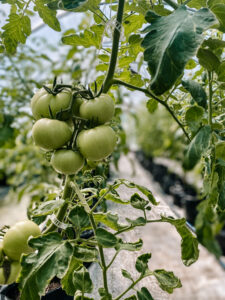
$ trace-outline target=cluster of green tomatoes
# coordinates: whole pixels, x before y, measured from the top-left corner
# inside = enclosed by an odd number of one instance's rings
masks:
[[[108,94],[102,94],[96,98],[85,99],[78,95],[74,98],[72,91],[68,88],[61,89],[55,92],[49,88],[47,89],[43,87],[33,97],[31,101],[31,106],[33,115],[36,121],[32,130],[32,134],[35,144],[46,151],[53,151],[51,162],[52,167],[59,173],[67,175],[73,175],[84,167],[85,160],[91,162],[99,161],[108,157],[113,151],[115,147],[117,139],[114,130],[107,124],[113,117],[115,109],[114,101]],[[80,120],[79,127],[75,125],[78,123],[73,120]],[[70,112],[65,115],[64,112]]]
[[[3,238],[0,242],[0,285],[6,284],[10,284],[16,281],[21,269],[20,259],[23,254],[28,254],[34,250],[28,246],[28,240],[31,236],[33,237],[40,236],[41,232],[37,224],[31,221],[27,220],[23,221],[17,223],[9,229],[7,231]]]

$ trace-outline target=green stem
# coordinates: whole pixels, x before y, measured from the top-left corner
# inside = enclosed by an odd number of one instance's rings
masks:
[[[61,222],[63,220],[67,210],[69,203],[70,202],[66,201],[64,203],[59,210],[56,216],[57,220]],[[62,199],[66,200],[66,199],[70,198],[71,192],[70,183],[70,179],[67,175],[65,185],[63,193]],[[58,227],[53,223],[50,226],[45,229],[43,233],[45,234],[53,231]]]
[[[142,274],[138,279],[131,284],[127,289],[116,298],[113,300],[119,300],[120,299],[130,290],[140,281],[144,278],[143,277]]]
[[[109,269],[110,267],[113,263],[119,253],[119,251],[116,251],[116,252],[111,261],[106,268]]]
[[[116,22],[113,35],[113,40],[112,51],[111,55],[110,62],[107,74],[103,84],[103,93],[107,93],[111,86],[116,66],[119,44],[121,30],[123,14],[125,0],[119,0],[119,4],[118,6]]]
[[[164,106],[174,119],[183,131],[185,135],[189,141],[189,142],[191,141],[183,125],[178,119],[172,110],[166,102],[162,100],[157,97],[152,93],[148,90],[147,89],[138,87],[125,82],[117,79],[113,79],[112,81],[112,85],[117,84],[125,86],[131,89],[140,91],[151,97]]]
[[[93,207],[92,206],[91,212],[94,212],[97,207],[108,193],[111,191],[111,185],[108,190],[102,195]]]
[[[103,248],[99,243],[98,246],[100,257],[102,270],[103,276],[103,280],[104,288],[107,296],[108,295],[109,295],[108,283],[107,280],[107,267],[105,262],[104,251],[103,253]],[[94,218],[91,212],[89,215],[90,221],[92,225],[95,235],[96,235],[97,226],[96,226]]]
[[[208,123],[212,128],[212,99],[213,95],[212,86],[212,74],[209,70],[208,72],[209,88],[209,94],[208,109]]]
[[[170,6],[175,9],[176,9],[180,6],[179,5],[171,0],[164,0],[164,2],[165,2]]]

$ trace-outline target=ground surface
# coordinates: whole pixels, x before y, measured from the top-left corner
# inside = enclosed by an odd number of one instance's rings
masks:
[[[140,227],[134,232],[127,232],[122,236],[124,240],[135,242],[141,237],[144,242],[143,253],[150,252],[153,254],[149,264],[151,270],[164,268],[164,269],[173,271],[181,280],[183,287],[175,290],[173,294],[169,295],[161,290],[154,279],[147,279],[139,284],[139,288],[145,286],[151,291],[152,295],[155,300],[225,300],[225,272],[221,267],[213,256],[200,246],[200,257],[198,261],[189,267],[185,267],[180,258],[180,237],[172,226],[165,224],[156,223],[158,224],[150,224],[145,227]],[[160,187],[154,182],[146,171],[134,160],[134,165],[136,172],[132,177],[132,166],[127,158],[122,158],[120,162],[120,171],[114,175],[118,178],[125,178],[148,187],[153,193],[160,205],[152,211],[152,218],[157,218],[162,214],[169,216],[173,215],[166,202],[171,200],[161,192]],[[141,253],[128,253],[123,251],[116,259],[109,271],[109,286],[114,296],[118,295],[124,288],[130,284],[129,280],[122,278],[120,270],[122,268],[136,274],[134,266],[136,258]],[[26,213],[25,209],[27,204],[25,199],[19,206],[15,204],[0,206],[0,227],[4,224],[12,224],[17,221],[25,219]],[[133,219],[139,216],[136,210],[127,206],[118,206],[114,204],[109,206],[109,209],[120,214]],[[97,287],[101,281],[100,275],[96,277],[97,265],[92,265],[90,269],[92,279]],[[122,197],[128,198],[134,191],[121,188],[120,191]],[[113,250],[105,250],[108,260],[113,254]],[[99,299],[96,287],[94,299]]]

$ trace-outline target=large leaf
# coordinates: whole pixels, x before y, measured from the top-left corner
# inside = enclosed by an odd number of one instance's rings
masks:
[[[225,33],[225,1],[223,0],[208,0],[208,3],[207,3],[210,9],[216,16],[219,22],[219,24],[218,29],[223,32]]]
[[[56,12],[52,10],[47,6],[45,4],[46,1],[42,0],[36,0],[35,2],[36,8],[40,17],[41,17],[44,22],[45,23],[50,27],[56,31],[61,31],[60,23],[59,22],[56,16]]]
[[[66,292],[67,294],[72,296],[75,294],[76,290],[76,288],[73,283],[73,275],[75,270],[79,269],[82,263],[77,261],[75,257],[72,257],[71,261],[70,262],[69,266],[65,275],[62,279],[61,281],[62,287]]]
[[[29,245],[33,248],[39,251],[26,256],[23,256],[21,264],[22,268],[21,274],[19,278],[19,284],[21,292],[21,300],[40,300],[40,296],[45,294],[45,289],[51,279],[55,276],[62,278],[65,274],[69,264],[73,251],[72,247],[68,241],[63,241],[61,237],[58,233],[50,233],[40,237],[34,238],[29,241]]]
[[[91,293],[93,289],[93,284],[88,271],[85,267],[81,267],[78,271],[76,270],[74,271],[73,278],[73,283],[76,291],[80,291],[83,293],[81,294],[87,293]]]
[[[144,58],[148,63],[149,68],[152,79],[151,80],[150,88],[156,95],[160,95],[171,88],[176,81],[182,74],[186,64],[195,54],[203,39],[202,32],[214,25],[217,21],[214,15],[206,8],[201,9],[195,13],[188,11],[185,6],[181,6],[170,15],[163,17],[153,15],[151,11],[147,12],[146,16],[146,20],[153,23],[144,30],[148,32],[143,41],[141,46],[145,48],[144,54]]]
[[[200,48],[197,53],[197,55],[200,65],[201,65],[209,71],[213,71],[217,70],[220,65],[220,62],[218,58],[212,51],[208,49],[204,49]]]
[[[199,83],[192,80],[182,80],[182,84],[185,89],[190,93],[196,103],[204,108],[206,108],[207,104],[207,95],[204,89]]]
[[[205,152],[208,147],[210,138],[211,136],[211,129],[209,125],[202,127],[193,139],[189,145],[186,153],[185,156],[183,165],[185,169],[189,170],[193,168],[197,163]]]

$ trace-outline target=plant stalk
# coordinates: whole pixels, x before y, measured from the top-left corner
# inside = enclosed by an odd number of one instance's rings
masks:
[[[184,133],[187,138],[189,142],[191,141],[183,125],[178,119],[174,113],[166,102],[160,99],[152,93],[147,89],[141,88],[130,84],[123,81],[117,79],[113,79],[112,81],[112,85],[117,84],[125,86],[131,89],[140,91],[144,93],[154,99],[162,105],[164,106],[174,119],[180,127]]]
[[[212,74],[209,70],[208,72],[209,88],[209,94],[208,109],[208,123],[212,128],[212,99],[213,95],[212,86]]]
[[[66,199],[70,198],[71,192],[70,183],[70,179],[67,175],[65,185],[63,193],[62,199],[67,200]],[[56,216],[57,220],[62,221],[66,213],[69,204],[66,200],[64,203],[59,210]],[[49,225],[50,226],[46,228],[43,233],[45,234],[53,231],[58,227],[53,223]]]
[[[130,290],[140,281],[144,278],[143,277],[142,274],[138,279],[131,284],[127,289],[116,298],[113,300],[119,300],[120,299]]]
[[[116,66],[119,44],[121,30],[123,14],[125,0],[119,0],[118,8],[117,13],[116,22],[113,35],[113,40],[112,51],[111,55],[110,62],[107,74],[103,84],[103,93],[107,93],[111,86]]]

